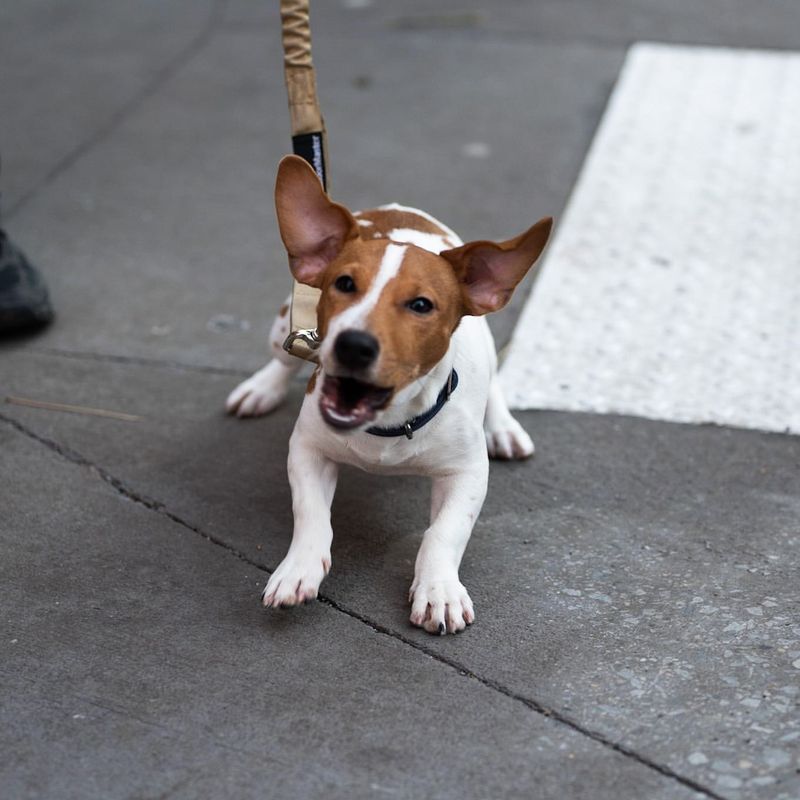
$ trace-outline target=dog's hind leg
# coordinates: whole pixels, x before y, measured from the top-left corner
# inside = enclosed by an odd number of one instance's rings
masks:
[[[496,374],[491,378],[484,428],[488,452],[490,458],[503,459],[525,459],[534,454],[534,445],[530,437],[509,411]]]
[[[270,335],[270,349],[274,357],[268,364],[241,383],[231,392],[226,401],[226,411],[241,417],[265,415],[275,409],[286,398],[292,377],[303,364],[302,360],[285,352],[282,345],[289,333],[289,307],[287,302],[282,307],[273,324]]]

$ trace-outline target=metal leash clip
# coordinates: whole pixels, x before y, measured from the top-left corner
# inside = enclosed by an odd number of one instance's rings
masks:
[[[321,344],[321,340],[318,335],[316,328],[312,329],[298,329],[289,334],[283,344],[283,349],[287,352],[293,355],[299,355],[297,351],[297,346],[299,342],[312,353],[318,349]]]
[[[294,281],[289,319],[289,334],[283,344],[283,348],[287,353],[305,360],[317,361],[317,352],[321,344],[321,339],[318,333],[316,309],[321,290]]]

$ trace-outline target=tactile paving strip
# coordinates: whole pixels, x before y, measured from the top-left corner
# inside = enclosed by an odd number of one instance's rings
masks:
[[[683,422],[706,422],[800,434],[800,53],[700,48],[639,43],[631,49],[539,278],[517,326],[500,377],[512,407],[557,409],[627,414]]]

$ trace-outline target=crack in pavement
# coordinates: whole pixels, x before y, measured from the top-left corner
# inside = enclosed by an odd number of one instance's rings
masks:
[[[243,561],[254,567],[272,573],[264,565],[252,560],[248,556],[218,537],[203,531],[172,512],[161,502],[138,493],[127,486],[124,482],[76,451],[36,432],[0,411],[0,420],[24,435],[38,442],[73,464],[87,468],[126,499],[164,516],[212,543],[225,549]]]
[[[373,620],[326,595],[320,594],[317,599],[325,605],[366,625],[376,632],[395,639],[455,671],[461,676],[476,681],[485,687],[524,705],[533,712],[551,719],[655,772],[713,800],[727,800],[724,796],[681,774],[594,730],[587,728],[568,716],[534,699],[521,694],[488,677],[475,672],[465,665],[443,655],[427,645],[412,639]],[[221,548],[245,563],[269,575],[274,571],[220,538],[201,529],[170,510],[164,503],[140,494],[126,483],[76,451],[36,432],[19,421],[0,412],[0,421],[28,438],[37,442],[71,463],[87,468],[126,499],[164,516],[175,523]]]
[[[208,18],[198,34],[174,56],[165,63],[147,83],[119,108],[87,138],[80,142],[62,157],[37,183],[14,202],[4,214],[4,220],[8,220],[30,203],[42,190],[53,183],[56,179],[112,133],[134,112],[184,66],[207,44],[224,20],[227,0],[214,0]]]

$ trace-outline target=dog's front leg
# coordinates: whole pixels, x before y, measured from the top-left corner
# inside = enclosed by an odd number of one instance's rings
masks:
[[[324,456],[307,438],[295,432],[290,440],[288,471],[293,501],[294,527],[292,541],[286,556],[269,579],[262,596],[263,606],[291,606],[312,600],[317,596],[320,583],[331,567],[330,549],[332,538],[330,511],[338,474],[338,465]]]
[[[458,632],[473,622],[475,617],[471,599],[459,579],[458,570],[468,540],[486,495],[488,476],[488,460],[484,449],[475,459],[468,470],[434,478],[432,496],[431,523],[425,534],[416,560],[414,580],[410,592],[411,611],[410,622],[432,633]]]

